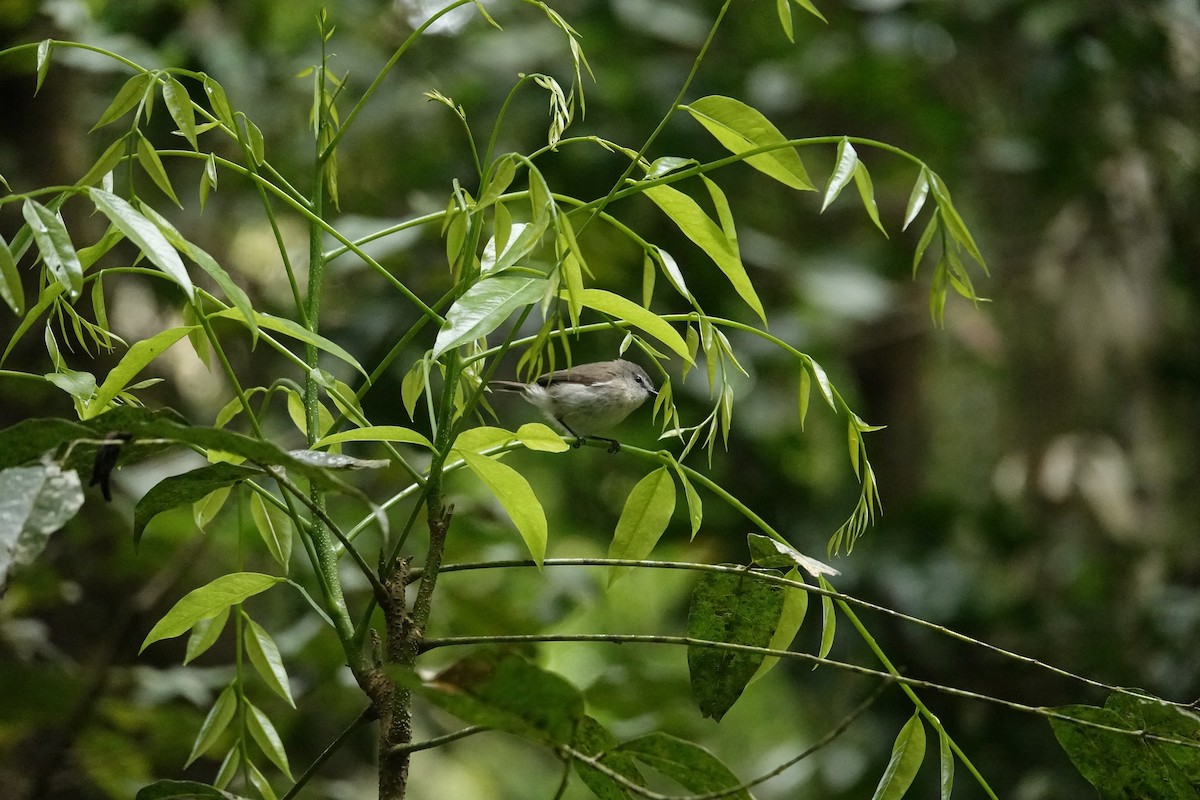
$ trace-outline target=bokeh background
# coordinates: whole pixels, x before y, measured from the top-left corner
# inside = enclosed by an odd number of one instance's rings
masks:
[[[732,94],[765,112],[789,137],[852,134],[890,142],[923,158],[944,177],[987,258],[992,277],[974,276],[987,304],[951,300],[942,330],[930,323],[927,266],[911,280],[911,253],[923,223],[899,231],[915,168],[881,151],[858,149],[873,176],[888,239],[875,230],[850,190],[821,215],[818,194],[795,194],[742,165],[715,174],[734,206],[745,260],[767,303],[772,332],[819,359],[864,420],[888,427],[868,438],[886,512],[849,556],[838,557],[839,589],[1112,685],[1137,686],[1179,702],[1200,696],[1198,417],[1200,413],[1200,128],[1200,8],[1189,0],[1131,3],[1114,0],[863,1],[821,3],[828,25],[797,11],[795,44],[783,37],[771,2],[735,3],[689,96]],[[0,607],[0,797],[120,798],[154,777],[212,778],[214,761],[181,766],[214,693],[231,675],[231,643],[181,669],[181,642],[135,652],[152,621],[184,591],[240,564],[268,566],[260,547],[239,546],[237,515],[228,511],[202,535],[186,512],[159,519],[136,554],[129,533],[133,502],[159,476],[187,465],[161,462],[121,472],[115,502],[90,501],[39,562],[16,576]],[[437,89],[462,104],[481,143],[517,74],[542,71],[570,81],[562,37],[527,5],[488,2],[502,33],[469,10],[436,29],[401,62],[340,149],[341,229],[356,235],[444,206],[454,178],[475,189],[461,126],[421,92]],[[0,5],[0,40],[12,45],[53,36],[98,44],[145,64],[207,71],[265,132],[269,159],[299,186],[309,185],[311,81],[296,76],[319,59],[315,2],[9,0]],[[540,648],[540,660],[586,689],[590,710],[623,736],[659,729],[700,740],[749,778],[815,742],[875,687],[868,678],[786,664],[752,687],[718,727],[689,704],[684,653],[670,648],[559,645]],[[750,375],[739,382],[733,434],[710,473],[813,556],[852,507],[857,489],[845,455],[844,423],[814,403],[804,432],[797,425],[795,364],[754,338],[730,336]],[[576,0],[553,4],[578,30],[595,75],[574,134],[593,133],[637,149],[671,103],[719,6],[709,0]],[[463,572],[444,577],[435,633],[680,632],[692,579],[683,574],[628,575],[606,594],[600,571],[559,569]],[[0,171],[15,191],[77,180],[121,126],[86,134],[128,74],[103,60],[60,50],[36,98],[30,56],[0,60]],[[1002,797],[1028,800],[1090,796],[1043,720],[990,704],[928,693],[924,697]],[[336,644],[290,595],[259,598],[251,611],[275,632],[301,702],[296,712],[262,694],[299,770],[359,712],[362,700],[341,668]],[[199,213],[195,163],[169,162],[184,209],[142,186],[143,195],[227,266],[262,309],[287,315],[290,293],[255,193],[229,175]],[[907,675],[1036,706],[1103,701],[1103,692],[879,615],[863,614],[883,648]],[[646,466],[587,448],[562,460],[521,453],[511,461],[529,474],[551,520],[551,556],[603,555],[623,498]],[[560,774],[553,759],[501,734],[483,734],[417,757],[413,797],[550,798]],[[911,706],[893,689],[840,738],[757,792],[762,797],[869,797]],[[416,317],[364,267],[345,258],[331,268],[322,329],[371,367]],[[331,3],[333,65],[353,100],[434,2]],[[458,510],[450,561],[521,557],[519,542],[493,501],[465,478],[451,484]],[[719,276],[646,201],[626,201],[609,210],[676,255],[708,311],[750,321]],[[152,368],[168,380],[145,397],[208,424],[226,397],[221,379],[181,345]],[[745,523],[709,497],[703,531],[691,544],[681,513],[655,553],[669,559],[744,561]],[[178,300],[160,287],[135,279],[106,282],[110,321],[130,341],[178,321]],[[388,238],[373,253],[426,298],[442,293],[448,281],[436,230]],[[554,189],[586,199],[606,194],[623,165],[598,147],[567,147],[540,163]],[[372,732],[359,730],[305,796],[337,798],[370,796]],[[584,236],[598,284],[640,297],[640,255],[598,225]],[[72,411],[68,396],[48,384],[0,379],[0,423]],[[498,139],[499,151],[529,151],[545,143],[546,95],[527,89],[516,97]],[[668,126],[650,154],[715,159],[723,151],[683,114]],[[405,424],[398,369],[365,398],[375,422]],[[251,383],[298,376],[271,354],[242,347],[234,356]],[[42,338],[32,334],[13,349],[5,368],[48,371]],[[702,373],[675,386],[686,419],[705,412]],[[865,647],[844,624],[833,656],[874,666]],[[576,357],[612,357],[619,341],[601,335],[574,344]],[[67,206],[77,245],[96,240],[102,224]],[[832,170],[832,145],[801,150],[816,181]],[[307,235],[299,221],[283,217],[283,233],[302,261]],[[432,713],[419,719],[427,736],[455,729],[455,720]],[[654,442],[647,413],[625,427],[630,441]],[[523,407],[496,403],[505,425],[535,418]],[[937,750],[932,750],[915,791],[933,792]],[[0,228],[10,241],[20,216],[13,204],[0,209]],[[385,498],[403,476],[387,473],[367,489]],[[166,147],[171,121],[160,106],[151,124]],[[955,797],[982,797],[960,766]],[[812,649],[819,633],[812,614],[796,645]],[[655,310],[679,311],[660,280]],[[0,312],[0,339],[7,341],[19,320]],[[86,354],[72,352],[72,367],[103,372]],[[300,441],[281,412],[273,433]]]

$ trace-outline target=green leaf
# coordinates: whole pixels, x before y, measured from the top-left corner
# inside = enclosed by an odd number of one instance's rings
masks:
[[[723,791],[739,785],[737,777],[715,756],[703,747],[661,732],[654,732],[623,743],[615,752],[632,756],[647,766],[678,783],[691,792],[699,794],[720,793],[721,797],[730,800],[752,800],[749,791],[741,789],[727,793]]]
[[[524,540],[535,562],[540,568],[545,556],[548,533],[547,523],[543,509],[527,480],[516,470],[492,458],[467,451],[459,450],[460,454],[471,471],[485,484],[508,514]]]
[[[572,745],[577,751],[594,758],[598,757],[600,764],[636,785],[645,786],[645,781],[631,755],[615,752],[621,741],[591,716],[584,716],[578,725]],[[576,758],[573,765],[585,785],[601,800],[631,800],[631,796],[627,789],[603,772]]]
[[[229,617],[229,609],[225,608],[214,617],[200,620],[194,625],[186,647],[186,651],[183,664],[186,665],[205,652],[217,641],[224,629]]]
[[[100,181],[118,165],[124,156],[127,145],[124,136],[111,143],[88,171],[78,182],[77,186],[90,186]]]
[[[9,572],[13,567],[29,564],[42,552],[50,536],[74,516],[82,506],[84,497],[78,474],[73,470],[62,470],[57,464],[50,462],[27,467],[14,467],[0,471],[0,592],[5,587]]]
[[[0,469],[5,469],[23,464],[37,458],[43,453],[54,449],[67,442],[77,439],[93,438],[94,433],[89,427],[65,419],[49,418],[34,418],[23,420],[0,431]]]
[[[660,341],[686,361],[692,362],[691,355],[684,339],[673,327],[659,316],[622,296],[605,290],[591,288],[581,290],[580,298],[583,305],[629,323]]]
[[[175,281],[183,291],[189,302],[194,302],[195,292],[192,282],[178,254],[157,226],[121,197],[97,188],[90,188],[87,193],[99,211],[109,218],[117,229],[146,255],[148,259]]]
[[[899,733],[894,744],[890,760],[871,800],[898,800],[903,797],[913,782],[924,758],[926,747],[926,736],[919,712],[915,712]]]
[[[202,619],[211,618],[226,609],[270,588],[287,579],[259,573],[242,572],[224,575],[190,592],[178,601],[150,631],[140,647],[139,652],[155,642],[181,635]]]
[[[681,465],[672,459],[672,465],[676,469],[676,474],[683,488],[688,508],[689,520],[691,527],[691,539],[694,539],[700,528],[703,517],[703,506],[701,498],[684,471]]]
[[[776,0],[777,12],[780,21],[781,27],[789,41],[794,43],[794,37],[793,22],[791,12],[790,0]]]
[[[733,98],[713,94],[683,107],[729,151],[736,154],[767,146],[776,146],[776,149],[748,157],[745,161],[757,170],[794,189],[811,190],[815,189],[796,150],[770,121],[757,110]],[[784,29],[791,40],[790,24]]]
[[[258,126],[241,111],[234,113],[235,120],[244,124],[243,132],[239,135],[239,139],[243,139],[248,146],[255,164],[261,166],[265,161],[265,144],[264,137]]]
[[[920,263],[928,247],[931,243],[935,234],[939,229],[940,212],[935,212],[931,217],[924,230],[914,250],[912,265],[913,276],[915,277]]]
[[[553,744],[569,744],[584,713],[584,701],[579,691],[561,676],[540,668],[514,653],[494,650],[486,650],[461,659],[424,684],[413,672],[388,671],[398,682],[419,693],[435,705],[469,723],[510,732],[532,740]]]
[[[532,422],[524,424],[514,433],[515,437],[527,449],[543,452],[566,452],[572,448],[561,435],[543,423]]]
[[[738,573],[710,572],[702,574],[692,594],[689,609],[687,635],[692,639],[766,648],[778,626],[784,604],[784,586],[761,579],[748,571]],[[700,645],[688,645],[688,661],[692,692],[703,716],[719,721],[740,696],[764,659],[761,653],[721,649]]]
[[[251,317],[245,317],[240,308],[224,309],[212,315],[209,318],[224,318],[240,322],[252,330],[257,327],[290,336],[305,344],[311,345],[338,358],[353,367],[366,377],[366,371],[348,351],[325,337],[308,330],[292,320],[264,313],[254,312]]]
[[[210,254],[186,239],[182,235],[168,220],[144,202],[139,204],[140,211],[148,219],[155,224],[172,247],[195,263],[211,277],[229,300],[241,313],[252,334],[252,341],[256,342],[258,335],[258,322],[249,298],[244,290],[234,282],[230,276]]]
[[[941,178],[935,174],[931,174],[931,188],[947,230],[953,239],[966,249],[967,251],[986,273],[987,267],[982,255],[972,236],[952,201],[949,192]]]
[[[859,160],[854,167],[853,175],[856,186],[865,209],[873,222],[886,237],[887,233],[881,222],[878,208],[874,193],[873,183],[866,166]]]
[[[268,716],[252,703],[246,701],[247,708],[250,713],[246,717],[246,722],[252,736],[269,760],[279,768],[290,781],[292,777],[285,749],[280,736]]]
[[[313,448],[321,448],[336,444],[353,441],[362,442],[398,442],[423,446],[431,450],[435,447],[424,435],[416,431],[400,426],[371,426],[347,430],[324,437],[314,444]]]
[[[236,129],[233,113],[225,92],[222,86],[208,75],[203,75],[203,88],[209,100],[210,106],[214,114],[221,122],[232,130]]]
[[[809,407],[811,394],[811,376],[807,370],[802,369],[800,372],[799,387],[799,419],[801,430],[803,431]]]
[[[115,96],[113,100],[92,128],[92,132],[117,120],[133,109],[143,100],[153,81],[153,75],[148,72],[141,72],[129,78]]]
[[[828,22],[826,18],[821,13],[810,0],[794,0],[799,6],[818,18],[823,22]]]
[[[799,566],[815,578],[824,575],[838,575],[839,571],[818,560],[803,554],[790,545],[768,536],[752,533],[748,535],[748,546],[754,562],[764,567],[788,567]]]
[[[143,169],[162,192],[178,206],[183,208],[173,189],[166,171],[156,150],[145,136],[139,134],[137,145],[137,157]]]
[[[802,625],[809,603],[809,594],[806,590],[785,586],[783,606],[778,623],[767,647],[773,650],[788,650]],[[751,678],[749,683],[754,683],[770,671],[779,662],[779,657],[767,655]],[[789,580],[803,583],[803,578],[796,569],[792,568],[785,576]]]
[[[1080,774],[1097,789],[1103,798],[1137,798],[1141,800],[1180,800],[1199,796],[1195,787],[1200,783],[1200,757],[1195,748],[1146,739],[1144,732],[1194,743],[1200,736],[1200,718],[1194,712],[1148,697],[1137,697],[1115,692],[1108,697],[1103,708],[1084,705],[1072,705],[1053,709],[1058,714],[1085,722],[1117,729],[1107,730],[1078,724],[1059,718],[1049,720],[1056,738]]]
[[[20,275],[12,252],[6,240],[0,235],[0,295],[18,317],[25,313],[25,297]]]
[[[416,404],[425,389],[425,373],[423,361],[418,360],[404,376],[401,386],[401,401],[410,419],[414,419]]]
[[[45,264],[60,285],[65,289],[72,300],[78,298],[82,289],[83,269],[64,223],[58,214],[31,198],[26,198],[22,207],[23,214],[29,225],[34,240]]]
[[[198,758],[211,750],[234,717],[237,707],[237,696],[233,684],[227,686],[218,697],[207,716],[198,733],[190,755],[185,763],[185,767],[189,766]]]
[[[256,766],[252,763],[247,763],[246,766],[250,783],[258,793],[262,800],[277,800],[277,796],[274,792],[268,780]]]
[[[685,236],[704,251],[727,277],[741,298],[765,321],[765,312],[737,251],[731,247],[729,240],[722,229],[715,224],[691,197],[668,186],[656,186],[645,189],[644,194],[656,204],[678,226]]]
[[[951,800],[953,785],[954,764],[955,756],[952,750],[950,736],[943,730],[939,730],[940,777],[940,800]]]
[[[286,572],[288,570],[293,542],[293,528],[291,519],[274,505],[267,502],[256,492],[251,495],[250,503],[251,515],[259,534],[272,557]]]
[[[189,333],[192,327],[181,327],[167,330],[147,339],[134,343],[105,379],[86,408],[83,418],[90,419],[99,415],[119,393],[125,390],[130,381],[155,358]]]
[[[52,39],[41,40],[37,48],[36,55],[36,73],[35,96],[40,89],[44,81],[50,65],[50,57],[52,45]]]
[[[159,780],[138,791],[135,800],[244,800],[244,798],[219,789],[213,786],[193,781]]]
[[[833,387],[827,375],[824,370],[815,360],[808,358],[806,362],[813,378],[816,380],[823,398],[830,407],[836,409]]]
[[[481,191],[477,204],[477,209],[483,209],[495,203],[511,184],[516,174],[517,161],[513,154],[507,154],[497,159],[494,163],[489,184]]]
[[[641,560],[649,556],[668,524],[675,509],[676,493],[674,482],[668,467],[662,466],[643,477],[633,488],[628,497],[615,529],[615,533],[608,552],[608,559]],[[615,566],[610,568],[608,582],[609,586],[629,568]]]
[[[260,676],[269,687],[292,707],[296,708],[291,692],[289,678],[277,646],[270,634],[253,620],[247,618],[243,637],[246,650],[251,662]]]
[[[930,185],[928,168],[922,166],[909,198],[907,205],[903,223],[902,230],[906,230],[923,208],[929,193]]]
[[[831,204],[854,176],[856,167],[858,163],[858,157],[855,149],[847,137],[843,137],[839,143],[837,153],[837,163],[827,185],[821,208],[822,213]]]
[[[198,151],[197,133],[194,108],[189,94],[186,88],[172,75],[167,75],[162,90],[164,101],[170,115],[178,127],[179,131],[194,149]]]
[[[437,336],[432,354],[434,359],[451,349],[486,336],[498,327],[516,310],[536,302],[542,298],[549,284],[546,279],[541,278],[510,276],[496,276],[483,279],[471,286],[452,306],[447,313],[445,323]]]
[[[823,594],[821,598],[822,610],[822,635],[818,653],[818,658],[825,658],[829,653],[835,640],[836,624],[835,608],[832,597]],[[820,587],[829,591],[833,591],[833,587],[821,576],[817,578]]]

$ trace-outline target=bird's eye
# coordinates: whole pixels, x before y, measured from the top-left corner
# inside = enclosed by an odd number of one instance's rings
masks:
[[[634,375],[634,380],[637,384],[641,385],[644,383],[642,378],[640,377],[642,376]]]

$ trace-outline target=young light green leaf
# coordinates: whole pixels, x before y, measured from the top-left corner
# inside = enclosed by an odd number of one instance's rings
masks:
[[[232,684],[221,692],[202,725],[198,733],[190,755],[185,763],[185,767],[190,766],[195,760],[209,751],[217,742],[234,717],[237,707],[237,695]]]
[[[825,658],[829,653],[834,642],[836,625],[835,607],[832,598],[827,595],[822,595],[822,635],[818,653],[818,658]],[[818,582],[821,587],[829,591],[833,591],[833,587],[822,576],[818,576]]]
[[[239,745],[235,744],[228,752],[217,772],[212,784],[218,791],[223,790],[229,785],[237,774],[241,761],[241,753]],[[231,795],[227,798],[218,798],[218,800],[241,800],[235,796]],[[195,800],[208,800],[203,795],[199,795]],[[134,800],[142,800],[140,794]]]
[[[645,189],[645,195],[663,210],[687,237],[707,254],[728,278],[741,298],[765,321],[765,312],[738,253],[731,246],[723,230],[715,224],[692,198],[668,186],[657,186]]]
[[[82,289],[83,269],[64,223],[58,214],[31,198],[26,198],[21,210],[29,225],[34,240],[45,264],[60,285],[65,289],[72,300],[78,298]]]
[[[118,364],[108,375],[98,389],[96,394],[88,405],[83,419],[91,419],[103,412],[115,397],[126,388],[135,376],[159,355],[189,333],[192,327],[181,327],[167,330],[132,345]]]
[[[906,230],[923,208],[929,193],[930,188],[929,173],[927,168],[922,166],[909,198],[907,205],[903,223],[902,230]]]
[[[111,103],[92,128],[90,133],[111,123],[120,118],[137,106],[143,100],[151,86],[153,79],[152,73],[143,72],[130,77],[118,92]]]
[[[759,648],[767,647],[777,629],[784,605],[785,587],[765,580],[747,570],[739,573],[707,572],[702,574],[690,598],[687,628],[688,637],[695,640],[743,645]],[[717,648],[696,644],[688,646],[688,664],[692,693],[703,716],[719,721],[738,699],[763,662],[763,653]]]
[[[269,781],[254,764],[248,762],[246,765],[249,781],[262,800],[277,800],[277,796],[271,786]]]
[[[821,13],[810,0],[794,0],[799,6],[818,18],[823,22],[828,22],[826,18]]]
[[[459,454],[473,473],[485,484],[509,515],[525,542],[535,562],[540,568],[545,556],[548,532],[544,511],[527,480],[516,470],[492,458],[460,449]]]
[[[178,636],[190,629],[200,620],[215,616],[224,610],[287,579],[249,571],[224,575],[190,592],[178,601],[150,631],[140,647],[139,652],[155,642]]]
[[[244,131],[241,135],[250,149],[251,156],[256,164],[261,166],[265,161],[265,141],[262,133],[258,126],[241,111],[235,113],[235,119],[244,124]]]
[[[570,450],[571,446],[565,441],[563,437],[548,426],[542,423],[533,422],[524,424],[515,432],[515,437],[528,449],[543,452],[564,452]]]
[[[940,211],[935,211],[931,217],[918,242],[914,250],[914,254],[912,262],[912,270],[914,279],[917,273],[919,265],[932,241],[935,234],[939,229]]]
[[[691,742],[660,732],[654,732],[623,743],[615,752],[630,755],[647,766],[685,787],[690,793],[717,794],[725,800],[752,800],[747,789],[731,790],[741,783],[728,767],[706,749]]]
[[[517,162],[513,154],[508,154],[495,161],[490,182],[481,192],[477,204],[477,209],[483,209],[495,203],[511,184],[515,176]]]
[[[293,542],[293,528],[291,519],[274,505],[266,502],[259,493],[253,492],[250,501],[251,515],[259,534],[272,557],[286,572],[288,570]]]
[[[915,712],[899,733],[895,741],[889,763],[884,772],[873,796],[872,800],[900,800],[912,784],[924,758],[926,747],[926,736],[919,712]]]
[[[119,164],[125,153],[127,145],[125,137],[121,137],[111,143],[88,171],[78,182],[78,186],[89,186],[101,181]]]
[[[807,369],[801,369],[799,381],[799,419],[801,430],[803,431],[810,403],[811,389],[811,377]]]
[[[418,360],[404,376],[401,386],[401,397],[404,408],[410,419],[414,419],[416,405],[425,389],[425,373],[423,361]]]
[[[20,275],[12,252],[6,240],[0,235],[0,295],[17,316],[22,316],[25,311],[25,297]]]
[[[247,726],[252,736],[269,760],[278,767],[291,781],[292,777],[285,749],[282,740],[269,717],[252,703],[245,701],[249,713],[246,717]]]
[[[931,189],[933,193],[946,228],[951,237],[963,247],[987,274],[987,267],[982,255],[975,241],[951,200],[949,192],[941,178],[935,174],[931,174]]]
[[[198,151],[197,132],[194,107],[187,89],[174,76],[167,74],[162,87],[162,94],[169,113],[178,127],[179,131],[194,149]]]
[[[803,622],[808,606],[809,594],[806,590],[789,587],[784,587],[784,600],[778,623],[766,648],[773,650],[785,650],[789,649]],[[770,671],[780,661],[778,656],[766,656],[748,683],[754,683]],[[792,568],[785,576],[789,580],[803,583],[803,578],[796,569]]]
[[[203,75],[203,87],[214,115],[225,125],[233,131],[235,123],[232,110],[222,86],[208,75]]]
[[[449,350],[485,336],[497,328],[516,310],[540,300],[549,284],[546,279],[521,276],[500,276],[484,278],[469,288],[452,306],[447,313],[446,320],[436,339],[432,354],[435,359]]]
[[[86,191],[100,212],[104,214],[125,237],[136,246],[158,267],[180,286],[189,302],[194,302],[195,291],[190,278],[176,250],[168,241],[158,226],[121,197],[93,187]]]
[[[460,432],[454,441],[452,447],[456,450],[478,454],[484,454],[488,450],[505,444],[515,439],[515,433],[503,428],[494,426],[476,426]]]
[[[777,12],[783,32],[789,41],[794,43],[794,37],[793,22],[791,12],[791,0],[776,0]]]
[[[657,339],[686,361],[691,361],[691,356],[685,340],[673,327],[659,316],[622,296],[602,289],[590,288],[582,290],[580,297],[583,305],[629,323]]]
[[[874,194],[873,182],[865,165],[860,160],[855,165],[853,175],[856,186],[866,211],[873,222],[886,237],[887,233],[881,222],[877,203]]]
[[[260,676],[268,686],[295,709],[295,704],[291,694],[289,678],[276,644],[268,632],[253,620],[247,618],[244,630],[244,642],[247,653],[251,662]]]
[[[139,134],[137,146],[137,157],[143,169],[150,177],[155,184],[171,201],[182,209],[182,205],[176,195],[166,171],[156,150],[145,136]]]
[[[684,489],[685,498],[687,503],[691,528],[691,538],[694,539],[700,528],[703,516],[703,506],[701,498],[684,471],[681,465],[672,460],[677,476]]]
[[[51,39],[41,40],[37,48],[36,55],[36,73],[35,96],[40,89],[43,83],[49,68],[52,43]]]
[[[742,102],[729,97],[712,95],[683,107],[727,149],[736,154],[771,145],[777,148],[746,158],[749,165],[789,187],[799,190],[815,190],[796,150],[770,121],[758,111]]]
[[[955,757],[953,752],[949,735],[942,728],[939,732],[940,776],[940,800],[951,800],[953,785],[954,763]]]
[[[649,556],[667,526],[674,511],[676,502],[676,492],[673,478],[667,466],[662,466],[643,477],[634,487],[629,495],[617,524],[607,557],[611,559],[640,560]],[[615,566],[610,568],[608,583],[609,586],[629,568]]]
[[[352,429],[329,435],[316,442],[312,447],[320,448],[335,444],[353,441],[364,442],[378,441],[397,442],[418,445],[431,449],[435,447],[424,435],[416,431],[400,426],[370,426],[368,427]]]
[[[200,620],[194,625],[188,640],[183,664],[186,665],[205,652],[216,642],[223,630],[229,617],[229,609],[225,608],[214,617]]]
[[[833,201],[854,176],[858,158],[856,151],[847,137],[843,137],[839,143],[837,153],[837,163],[826,188],[821,208],[822,213]]]
[[[832,385],[827,375],[822,367],[812,358],[806,357],[806,363],[809,371],[817,382],[820,391],[823,398],[830,407],[836,409],[836,405]]]

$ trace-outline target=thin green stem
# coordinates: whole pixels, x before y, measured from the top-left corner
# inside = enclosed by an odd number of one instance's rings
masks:
[[[484,726],[475,725],[467,727],[447,734],[419,742],[397,745],[392,748],[390,752],[395,754],[416,752],[435,748],[473,735],[491,730]]]

